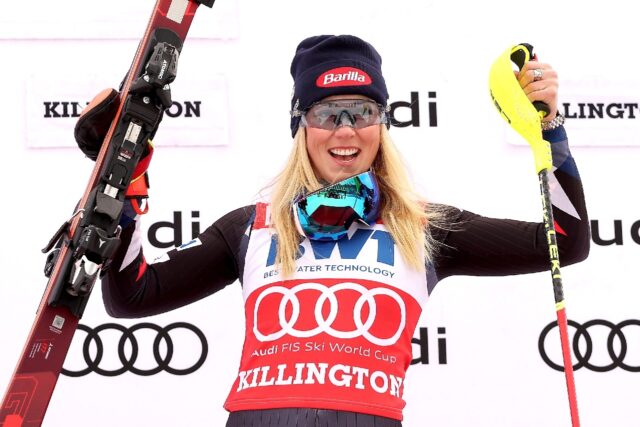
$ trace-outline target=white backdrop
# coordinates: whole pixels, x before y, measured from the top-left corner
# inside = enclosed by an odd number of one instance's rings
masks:
[[[599,238],[613,239],[615,220],[621,224],[621,244],[593,244],[588,260],[563,270],[568,317],[581,324],[599,318],[615,323],[640,319],[638,277],[640,203],[637,196],[640,125],[636,15],[630,1],[515,2],[503,0],[444,2],[325,0],[321,2],[217,0],[213,9],[200,8],[180,60],[178,78],[172,86],[176,105],[160,127],[151,172],[151,212],[144,218],[146,226],[182,215],[183,239],[189,240],[194,221],[202,229],[230,209],[250,203],[281,167],[289,151],[290,60],[298,42],[307,35],[351,33],[372,42],[381,53],[391,101],[409,101],[416,91],[420,102],[420,125],[391,129],[420,190],[432,200],[451,204],[486,215],[538,221],[541,215],[538,185],[530,151],[493,110],[487,85],[490,63],[510,45],[525,41],[533,44],[541,59],[552,64],[560,76],[560,100],[569,116],[566,126],[585,189],[590,218],[598,222]],[[73,113],[103,87],[117,86],[127,70],[153,4],[151,0],[96,2],[35,0],[4,5],[0,17],[0,79],[4,97],[0,105],[2,210],[0,214],[4,244],[0,247],[0,388],[3,393],[28,333],[44,286],[42,246],[70,214],[86,183],[93,165],[73,145]],[[439,284],[427,305],[419,326],[428,329],[429,363],[412,365],[405,382],[405,426],[569,426],[570,422],[563,374],[548,367],[537,349],[541,330],[556,317],[548,272],[526,276],[498,278],[450,278]],[[110,378],[93,373],[80,378],[61,376],[45,420],[45,426],[222,426],[227,417],[222,405],[237,372],[244,331],[241,293],[238,283],[217,294],[183,309],[142,320],[115,320],[105,314],[99,288],[94,292],[81,323],[93,327],[112,321],[128,326],[147,321],[163,326],[179,321],[193,324],[205,333],[209,351],[204,365],[190,376],[176,376],[163,372],[146,378],[129,373]],[[582,367],[575,374],[583,427],[640,426],[637,414],[640,356],[640,329],[629,325],[622,330],[627,344],[624,364],[602,373]],[[173,366],[187,367],[200,357],[200,343],[190,335],[175,330]],[[590,363],[602,367],[612,362],[607,350],[608,328],[595,326],[588,329],[594,343]],[[117,333],[104,331],[105,368],[117,370]],[[139,331],[140,368],[152,368],[152,333]],[[79,331],[65,366],[70,370],[86,367],[81,351],[85,334]],[[559,364],[558,337],[550,334],[545,351]],[[436,103],[437,127],[429,119],[429,102]],[[145,244],[148,260],[165,250]],[[166,226],[156,237],[163,242],[174,238]],[[600,102],[610,116],[588,112]],[[621,354],[620,336],[612,340],[613,354]],[[399,109],[398,119],[410,120],[410,109]],[[446,344],[446,362],[438,347],[438,339]],[[420,345],[414,345],[414,357],[420,357]]]

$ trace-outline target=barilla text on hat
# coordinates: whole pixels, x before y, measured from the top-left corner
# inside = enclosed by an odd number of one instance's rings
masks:
[[[332,69],[321,74],[316,80],[316,86],[319,87],[353,86],[370,85],[372,81],[369,75],[363,71],[359,69],[351,67],[341,67]]]

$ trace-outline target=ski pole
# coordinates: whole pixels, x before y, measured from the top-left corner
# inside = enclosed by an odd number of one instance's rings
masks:
[[[550,143],[542,138],[541,121],[549,112],[548,106],[542,101],[530,102],[515,77],[512,66],[514,62],[520,70],[528,60],[533,59],[533,46],[524,43],[508,48],[491,66],[489,79],[490,93],[495,106],[503,117],[531,146],[534,156],[536,170],[539,180],[542,203],[543,218],[549,251],[550,266],[561,345],[572,427],[580,427],[575,383],[574,379],[565,303],[560,266],[559,254],[550,195],[549,176],[553,167]]]

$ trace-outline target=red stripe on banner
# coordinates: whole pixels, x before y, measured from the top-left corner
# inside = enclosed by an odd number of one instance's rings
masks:
[[[557,233],[561,234],[565,236],[568,236],[566,232],[560,227],[558,223],[554,220],[554,227]]]

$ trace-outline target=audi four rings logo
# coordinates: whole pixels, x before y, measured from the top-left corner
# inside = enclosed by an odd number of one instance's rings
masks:
[[[94,328],[79,324],[78,329],[87,333],[82,348],[82,353],[87,367],[79,370],[61,369],[63,374],[72,377],[81,377],[93,372],[105,376],[116,376],[129,372],[142,376],[149,376],[164,371],[176,375],[187,375],[193,373],[201,367],[206,359],[208,352],[208,344],[205,336],[202,331],[192,324],[181,322],[177,322],[163,327],[150,323],[142,323],[129,327],[113,323],[107,323]],[[178,368],[170,366],[174,353],[174,344],[170,334],[184,334],[195,335],[200,342],[201,350],[198,358],[189,368]],[[157,365],[149,369],[143,369],[135,366],[139,353],[140,347],[135,335],[137,331],[145,329],[155,331],[156,335],[152,345],[153,356]],[[121,367],[110,370],[100,366],[105,350],[103,340],[100,335],[103,331],[113,330],[121,333],[117,346],[117,354]],[[91,355],[90,349],[91,343],[95,343],[95,355]],[[130,353],[127,357],[125,345],[128,341],[130,345]],[[166,347],[164,357],[161,353],[161,345],[163,341]]]
[[[395,344],[405,328],[406,318],[406,308],[403,300],[395,291],[385,288],[368,289],[360,284],[346,282],[329,287],[318,283],[305,283],[294,286],[290,289],[280,286],[273,286],[263,291],[258,297],[255,303],[253,332],[258,340],[264,342],[273,341],[287,335],[299,338],[307,338],[315,336],[321,333],[325,333],[335,338],[349,339],[362,336],[374,345],[387,346]],[[375,296],[384,295],[394,300],[399,310],[400,314],[395,332],[390,336],[379,337],[370,332],[376,319],[377,309]],[[336,295],[339,291],[353,291],[360,294],[353,308],[353,321],[355,326],[353,330],[345,331],[334,328],[334,323],[338,314],[339,301]],[[264,298],[272,294],[281,295],[278,310],[279,330],[266,334],[262,333],[259,326],[259,310]],[[300,292],[309,290],[318,291],[320,295],[316,301],[313,312],[316,326],[310,329],[299,330],[295,328],[301,312]],[[329,306],[329,311],[327,315],[323,314],[323,307],[328,300]],[[287,316],[286,308],[291,305],[291,314]],[[368,314],[364,309],[366,303],[368,307]],[[366,321],[362,321],[362,316],[366,314]]]
[[[617,324],[603,319],[596,319],[581,324],[572,320],[568,320],[568,325],[576,329],[572,342],[573,354],[578,361],[573,367],[574,371],[583,367],[596,372],[607,372],[617,368],[632,372],[640,372],[640,360],[636,359],[635,365],[627,359],[628,351],[628,338],[625,334],[625,328],[632,326],[640,326],[640,320],[626,320]],[[606,340],[606,350],[610,363],[597,364],[591,362],[594,351],[593,339],[589,331],[593,331],[596,326],[606,327],[609,331]],[[538,344],[540,355],[547,365],[558,371],[564,371],[562,363],[557,363],[551,360],[545,349],[545,343],[548,333],[558,325],[556,320],[545,327],[541,332]],[[582,350],[580,346],[581,342],[585,343]],[[637,338],[631,342],[638,342]],[[639,352],[635,351],[636,356]]]

